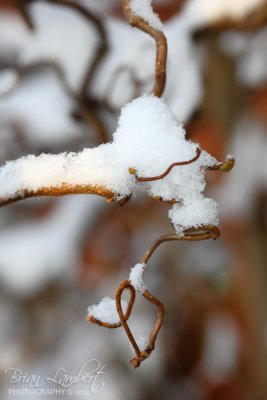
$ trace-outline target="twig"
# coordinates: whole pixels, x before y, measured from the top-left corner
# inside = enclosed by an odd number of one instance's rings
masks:
[[[155,79],[154,86],[152,92],[155,96],[160,97],[164,90],[166,79],[166,72],[167,50],[167,41],[165,36],[163,32],[156,29],[149,25],[146,21],[139,17],[133,14],[130,7],[130,0],[122,0],[122,6],[125,17],[132,26],[137,28],[143,31],[149,35],[155,40],[156,46],[156,54],[155,75]]]
[[[183,161],[174,163],[169,166],[165,172],[160,175],[152,177],[138,177],[137,172],[135,169],[131,168],[129,168],[129,173],[135,175],[136,181],[141,182],[148,182],[152,181],[159,180],[165,177],[169,174],[173,167],[178,166],[188,165],[188,164],[192,163],[198,159],[201,153],[201,151],[198,147],[196,150],[196,156],[195,156],[191,159],[187,161]]]
[[[147,290],[142,295],[151,303],[157,306],[158,312],[157,310],[157,315],[155,324],[149,336],[148,343],[144,351],[140,352],[140,354],[136,353],[136,355],[130,362],[131,365],[135,368],[139,367],[142,361],[149,357],[149,356],[154,349],[156,340],[164,319],[164,305],[155,297]]]
[[[156,339],[163,322],[164,314],[164,307],[162,303],[156,298],[150,294],[147,289],[142,295],[151,303],[157,306],[158,310],[155,324],[149,336],[148,343],[145,350],[141,351],[131,331],[127,322],[127,315],[124,315],[121,304],[121,298],[123,293],[126,288],[132,290],[132,286],[129,280],[126,280],[121,283],[117,289],[116,294],[116,305],[119,316],[123,327],[136,354],[136,355],[130,362],[133,367],[136,368],[147,358],[154,349]]]
[[[211,239],[215,239],[220,237],[220,231],[218,227],[211,225],[204,225],[199,227],[193,227],[185,231],[183,235],[179,236],[172,234],[164,235],[155,240],[140,261],[140,263],[144,263],[146,264],[154,252],[159,246],[159,245],[168,241],[197,241]]]

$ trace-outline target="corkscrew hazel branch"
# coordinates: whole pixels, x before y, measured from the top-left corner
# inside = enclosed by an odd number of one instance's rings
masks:
[[[127,322],[132,312],[135,299],[135,289],[129,280],[124,280],[118,287],[116,291],[116,307],[120,322],[112,324],[101,321],[90,315],[86,316],[88,321],[107,328],[116,328],[123,326],[127,336],[135,352],[135,356],[130,360],[130,364],[135,368],[139,367],[142,362],[149,357],[149,356],[154,349],[156,340],[164,319],[164,306],[158,298],[153,296],[146,288],[142,294],[145,299],[157,307],[157,314],[155,323],[148,338],[148,342],[145,349],[141,350],[135,339]],[[195,241],[211,239],[216,239],[221,235],[218,227],[210,225],[204,225],[200,227],[193,227],[185,231],[183,235],[179,236],[172,234],[162,236],[155,240],[140,261],[140,263],[145,264],[147,263],[154,252],[162,243],[169,241]],[[130,290],[131,296],[127,308],[125,315],[121,305],[123,291]]]

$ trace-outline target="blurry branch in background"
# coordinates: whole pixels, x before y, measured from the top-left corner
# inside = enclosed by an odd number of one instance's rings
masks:
[[[17,8],[25,22],[29,29],[33,31],[35,30],[35,26],[33,21],[31,17],[28,9],[27,8],[27,4],[32,0],[16,0],[16,4]]]
[[[66,91],[74,100],[78,105],[78,115],[92,127],[99,137],[99,142],[103,143],[108,140],[108,136],[102,121],[93,110],[93,102],[87,94],[92,80],[97,69],[108,51],[108,44],[107,37],[103,22],[100,17],[93,13],[87,8],[76,2],[71,0],[44,0],[53,5],[66,7],[72,9],[78,13],[90,23],[94,26],[98,34],[99,42],[97,49],[96,49],[93,61],[87,66],[84,78],[78,91],[74,92],[70,87],[65,76],[64,72],[61,67],[54,62],[46,61],[37,63],[32,66],[25,67],[28,71],[33,71],[35,67],[48,66],[54,70],[63,83]],[[38,29],[33,20],[28,9],[29,5],[40,0],[16,0],[17,7],[28,27],[32,30]]]
[[[196,30],[194,36],[199,37],[208,35],[212,35],[216,33],[220,33],[227,30],[242,31],[240,32],[252,31],[256,30],[264,26],[267,22],[267,3],[266,1],[254,8],[249,14],[244,17],[240,19],[235,19],[234,17],[222,18],[221,20],[215,21],[207,25]]]
[[[132,98],[136,98],[142,94],[142,89],[149,79],[140,79],[137,75],[135,69],[130,65],[119,65],[114,71],[108,82],[103,98],[103,102],[105,107],[112,112],[118,112],[120,107],[117,107],[113,105],[111,100],[113,93],[115,87],[118,79],[123,73],[128,73],[134,88]]]
[[[152,92],[155,96],[161,97],[164,90],[166,79],[166,72],[167,50],[167,41],[165,36],[163,32],[156,29],[152,27],[149,23],[145,21],[140,17],[135,15],[132,11],[130,7],[130,0],[122,0],[122,5],[124,14],[130,25],[139,29],[150,35],[154,39],[156,43],[156,54],[155,77],[155,81],[154,86]]]

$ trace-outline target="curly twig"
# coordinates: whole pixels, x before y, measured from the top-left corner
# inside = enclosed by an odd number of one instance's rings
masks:
[[[157,310],[157,314],[156,321],[152,330],[149,336],[148,343],[144,351],[140,352],[140,354],[136,353],[136,355],[130,362],[131,365],[135,368],[139,367],[142,361],[149,357],[149,356],[154,349],[156,340],[164,319],[164,305],[155,297],[147,290],[142,295],[151,303],[157,306],[158,312]]]
[[[169,166],[165,172],[157,176],[151,177],[138,177],[137,172],[135,169],[131,168],[129,168],[129,173],[135,175],[136,181],[141,182],[148,182],[162,179],[168,175],[171,171],[173,167],[178,166],[188,165],[188,164],[192,163],[198,159],[201,153],[201,149],[197,147],[196,151],[196,155],[191,159],[187,161],[183,161],[174,163]]]
[[[160,97],[164,90],[166,79],[166,72],[167,50],[167,41],[165,36],[163,32],[156,29],[151,26],[145,21],[142,18],[135,15],[133,13],[130,6],[130,0],[122,0],[122,6],[125,17],[132,26],[137,28],[143,31],[151,36],[155,40],[156,46],[156,53],[155,76],[155,81],[154,86],[152,92],[155,96]]]
[[[217,239],[220,235],[220,231],[218,227],[211,225],[203,225],[199,227],[193,227],[185,231],[183,235],[179,236],[172,234],[164,235],[155,240],[140,261],[140,263],[144,263],[146,264],[156,249],[163,243],[170,241],[197,241],[211,239]]]
[[[156,339],[163,322],[164,314],[164,307],[162,303],[156,298],[150,294],[147,289],[142,295],[151,303],[157,306],[158,310],[155,324],[149,336],[148,343],[145,349],[141,351],[131,331],[127,322],[127,314],[124,315],[121,304],[121,299],[123,291],[126,289],[134,290],[129,280],[126,280],[121,283],[117,289],[116,294],[116,303],[117,311],[121,321],[121,324],[123,327],[136,354],[136,355],[130,362],[133,367],[136,368],[147,358],[154,349]]]
[[[156,340],[164,318],[164,305],[146,289],[142,294],[144,298],[154,305],[156,305],[158,310],[156,320],[148,339],[148,344],[144,350],[140,350],[140,349],[131,331],[127,322],[132,310],[135,297],[133,293],[135,290],[129,280],[124,280],[118,287],[116,293],[116,308],[121,322],[114,324],[110,324],[100,321],[89,315],[86,320],[108,328],[116,328],[122,325],[135,352],[135,357],[129,363],[135,368],[139,367],[142,361],[149,357],[149,356],[154,349]],[[172,234],[162,236],[154,241],[143,257],[139,262],[146,264],[154,252],[159,246],[161,244],[168,241],[195,241],[211,239],[216,239],[221,235],[218,227],[210,225],[204,225],[200,227],[193,227],[185,231],[183,235],[179,236]],[[131,296],[126,313],[123,312],[121,302],[122,295],[125,289],[131,290]]]

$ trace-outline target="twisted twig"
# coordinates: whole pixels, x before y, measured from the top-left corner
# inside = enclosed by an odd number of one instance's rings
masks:
[[[201,153],[201,149],[197,148],[196,151],[196,155],[191,159],[187,161],[183,161],[174,163],[169,166],[166,171],[161,174],[157,176],[151,177],[139,177],[136,170],[132,168],[129,168],[129,173],[135,175],[136,181],[141,182],[148,182],[152,181],[159,180],[167,176],[171,171],[173,167],[178,166],[188,165],[188,164],[192,163],[198,159]]]
[[[151,36],[155,40],[156,46],[156,54],[155,75],[155,79],[154,86],[152,92],[154,95],[160,97],[164,90],[166,78],[166,72],[167,50],[167,41],[165,36],[163,32],[156,29],[149,25],[149,23],[134,14],[133,13],[130,6],[130,0],[122,0],[122,6],[125,17],[132,26],[137,28],[143,31]]]
[[[183,235],[179,236],[172,234],[164,235],[155,240],[140,261],[140,263],[144,263],[146,264],[154,252],[159,246],[159,245],[168,241],[197,241],[211,239],[217,239],[220,235],[220,231],[218,227],[211,225],[203,225],[199,227],[193,227],[185,231]]]
[[[136,354],[134,358],[130,362],[133,367],[136,368],[140,365],[141,362],[147,358],[154,349],[157,336],[162,325],[163,320],[164,316],[164,306],[157,298],[150,294],[147,289],[142,295],[151,303],[157,306],[158,310],[155,324],[149,336],[148,343],[145,349],[141,351],[128,325],[127,320],[128,319],[126,314],[124,315],[121,304],[121,298],[124,291],[126,289],[134,290],[129,280],[126,280],[121,283],[117,289],[116,294],[116,303],[117,311],[121,321],[121,324],[123,327]]]
[[[140,349],[128,325],[127,321],[132,311],[135,298],[135,290],[129,280],[124,280],[118,287],[116,291],[116,306],[120,321],[120,322],[113,324],[106,323],[98,320],[90,315],[87,316],[87,320],[104,327],[111,328],[123,327],[132,346],[135,352],[135,357],[131,359],[130,363],[135,368],[139,367],[142,361],[149,357],[149,356],[154,349],[156,340],[164,318],[164,305],[146,289],[142,294],[145,299],[156,306],[158,310],[156,320],[148,339],[148,344],[144,350]],[[140,263],[146,264],[154,252],[159,246],[161,244],[168,241],[195,241],[211,239],[216,239],[221,235],[218,227],[210,225],[204,225],[199,227],[193,227],[185,231],[183,235],[179,236],[172,234],[162,236],[155,240],[140,261]],[[126,313],[124,314],[121,303],[122,295],[125,289],[130,290],[131,294]]]

